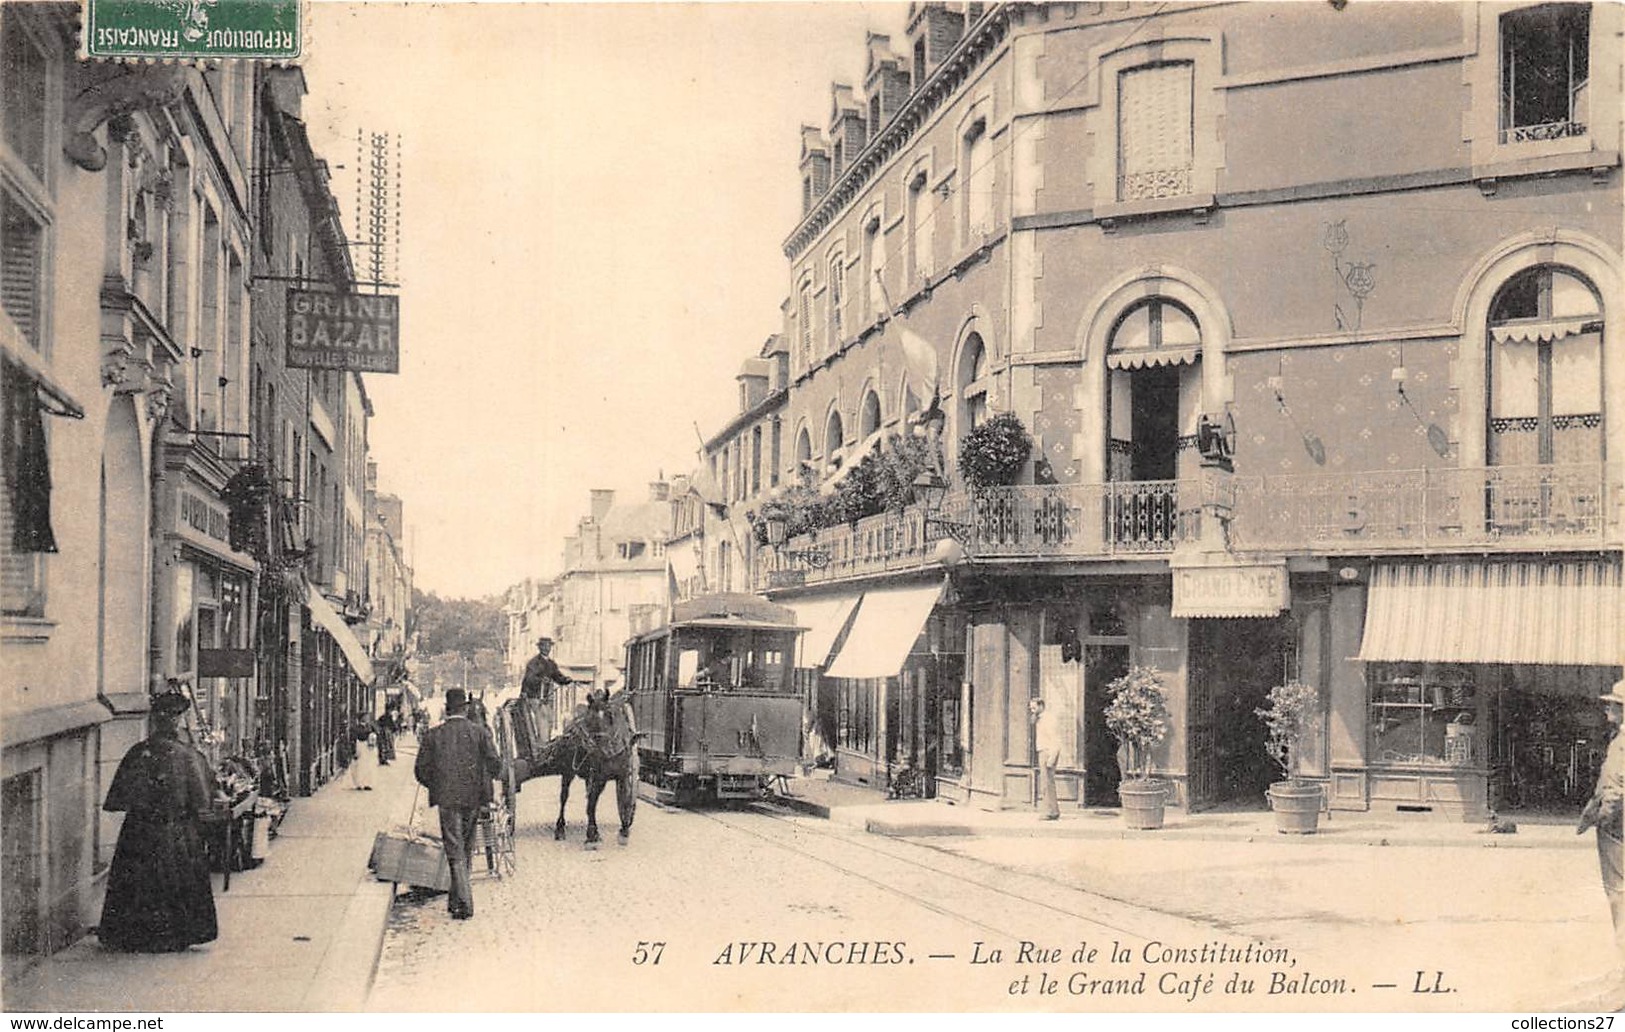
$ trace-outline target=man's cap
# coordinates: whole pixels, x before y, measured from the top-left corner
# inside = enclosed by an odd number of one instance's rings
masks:
[[[150,709],[154,714],[164,716],[177,716],[185,712],[191,705],[191,700],[184,694],[177,692],[168,692],[155,696]]]
[[[1608,693],[1601,695],[1599,698],[1603,701],[1620,705],[1625,706],[1625,680],[1621,680],[1616,682]]]
[[[460,707],[466,705],[468,697],[466,691],[460,688],[448,688],[445,693],[445,704],[448,709]]]

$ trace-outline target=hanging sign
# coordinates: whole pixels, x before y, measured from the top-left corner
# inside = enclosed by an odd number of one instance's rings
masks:
[[[314,369],[394,374],[399,372],[399,297],[395,295],[342,293],[293,289],[287,292],[286,319],[287,367]]]

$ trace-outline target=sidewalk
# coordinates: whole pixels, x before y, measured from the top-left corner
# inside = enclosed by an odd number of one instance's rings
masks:
[[[220,938],[180,954],[127,954],[103,950],[93,934],[31,967],[3,985],[0,1007],[9,1012],[104,1011],[137,1012],[356,1012],[364,1006],[375,968],[392,897],[392,885],[375,881],[367,865],[375,833],[407,820],[416,788],[412,773],[416,744],[409,736],[392,764],[375,769],[373,792],[352,790],[345,774],[310,797],[294,799],[262,866],[233,874],[229,891],[222,891],[222,874],[213,875]]]
[[[1035,810],[984,810],[973,804],[952,804],[944,800],[887,800],[883,791],[830,780],[826,771],[816,771],[809,777],[789,779],[789,794],[773,797],[776,805],[889,837],[1016,837],[1133,840],[1156,839],[1337,845],[1493,848],[1596,849],[1592,837],[1575,835],[1572,822],[1512,818],[1518,827],[1514,834],[1487,834],[1481,822],[1468,823],[1437,815],[1338,811],[1323,813],[1315,835],[1286,835],[1276,831],[1273,814],[1267,810],[1191,812],[1169,808],[1163,829],[1144,831],[1126,829],[1117,809],[1064,807],[1058,821],[1043,821]]]

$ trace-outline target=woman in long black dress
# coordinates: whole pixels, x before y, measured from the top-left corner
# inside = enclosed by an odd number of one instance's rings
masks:
[[[217,939],[218,927],[200,821],[213,799],[213,779],[205,756],[179,738],[179,719],[191,702],[178,692],[158,695],[152,704],[152,734],[128,752],[115,773],[103,809],[125,813],[111,867],[98,933],[102,946],[128,952],[175,952]]]

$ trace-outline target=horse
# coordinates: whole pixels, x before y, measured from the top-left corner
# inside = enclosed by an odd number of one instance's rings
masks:
[[[617,807],[620,820],[618,843],[627,845],[635,814],[638,773],[637,741],[643,735],[634,731],[629,706],[623,692],[611,696],[605,689],[589,693],[587,701],[558,737],[547,743],[535,760],[525,765],[521,780],[554,773],[560,775],[559,813],[554,830],[555,840],[562,841],[566,836],[565,809],[573,780],[579,775],[587,784],[587,827],[585,847],[593,850],[602,841],[595,817],[599,798],[610,781],[615,782]]]

